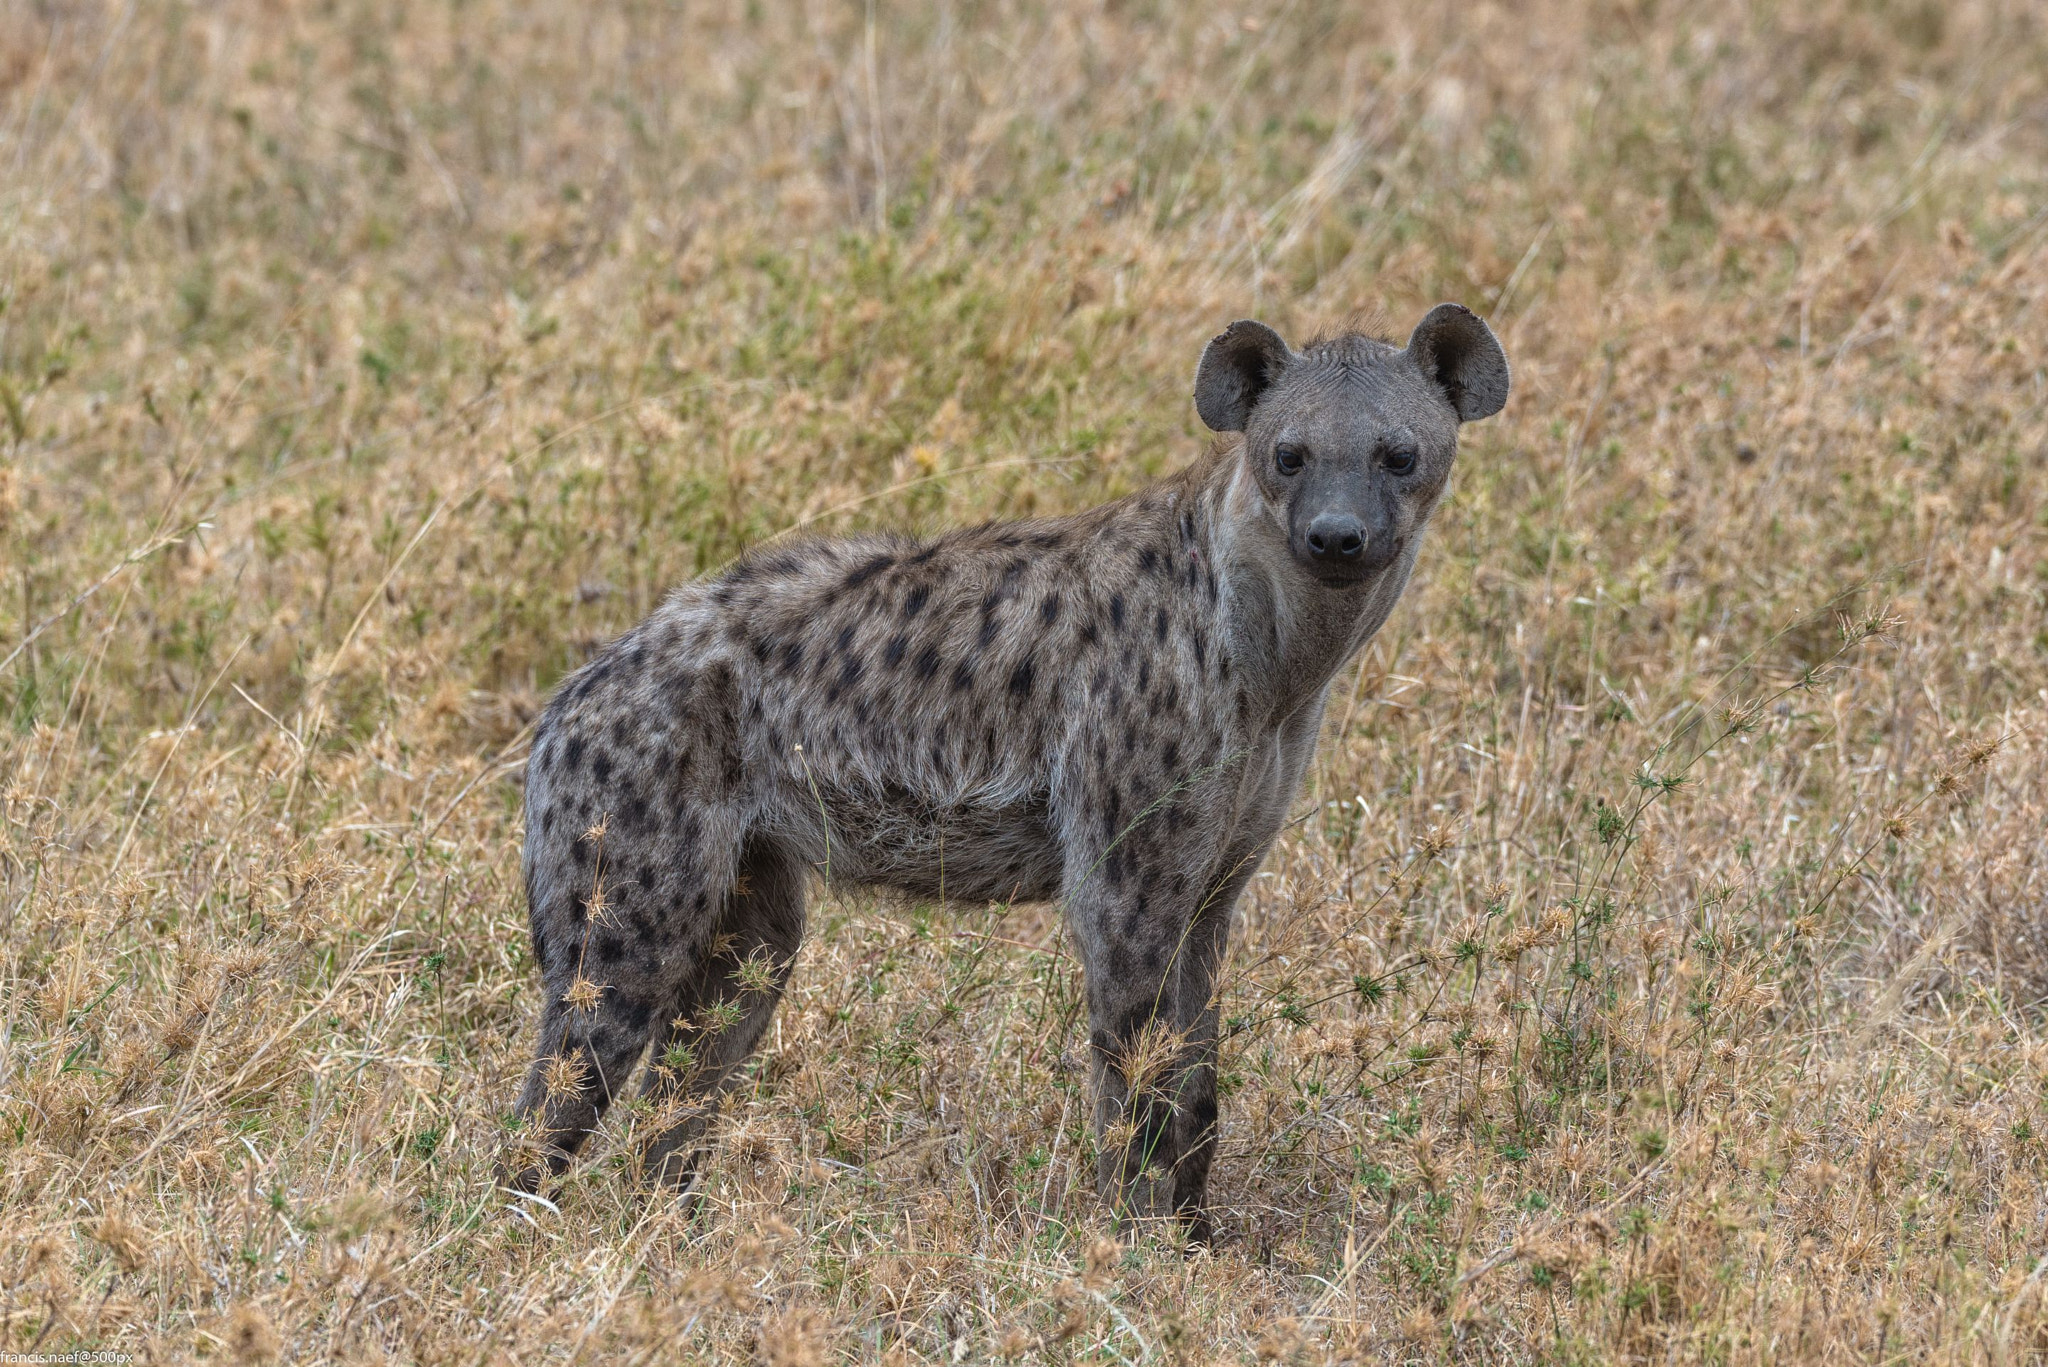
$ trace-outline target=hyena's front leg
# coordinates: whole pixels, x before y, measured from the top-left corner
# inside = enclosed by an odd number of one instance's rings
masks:
[[[1178,1156],[1173,1171],[1173,1207],[1186,1225],[1190,1243],[1209,1244],[1214,1230],[1207,1209],[1206,1190],[1218,1135],[1216,1059],[1220,1014],[1215,999],[1215,979],[1227,950],[1227,941],[1238,898],[1263,859],[1269,841],[1260,841],[1232,852],[1222,863],[1221,869],[1193,916],[1189,944],[1196,952],[1187,955],[1183,991],[1203,1001],[1187,1036],[1187,1062],[1179,1085],[1173,1146]]]
[[[1216,1122],[1214,1056],[1218,1024],[1211,998],[1227,939],[1230,904],[1214,896],[1214,848],[1191,849],[1185,813],[1173,840],[1164,821],[1123,828],[1085,854],[1068,874],[1067,913],[1083,959],[1089,1009],[1099,1192],[1120,1220],[1179,1214],[1194,1240],[1206,1241],[1210,1233],[1203,1202]]]

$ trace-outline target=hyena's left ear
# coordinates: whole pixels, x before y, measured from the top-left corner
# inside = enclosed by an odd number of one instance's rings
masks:
[[[1444,303],[1433,308],[1416,327],[1409,340],[1406,353],[1441,388],[1462,423],[1491,416],[1503,408],[1510,386],[1509,366],[1499,342],[1483,319],[1460,304]]]
[[[1194,396],[1198,414],[1211,429],[1220,432],[1243,432],[1258,401],[1294,355],[1276,331],[1253,320],[1236,321],[1207,344],[1199,363]]]

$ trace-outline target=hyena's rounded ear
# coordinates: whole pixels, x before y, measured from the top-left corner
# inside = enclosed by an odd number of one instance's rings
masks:
[[[1509,365],[1499,342],[1484,320],[1461,304],[1443,303],[1432,309],[1416,327],[1407,344],[1407,353],[1443,391],[1462,423],[1491,416],[1503,408],[1510,388]]]
[[[1244,432],[1254,406],[1294,355],[1273,329],[1253,320],[1236,321],[1207,344],[1198,367],[1194,396],[1197,412],[1207,426],[1218,432]]]

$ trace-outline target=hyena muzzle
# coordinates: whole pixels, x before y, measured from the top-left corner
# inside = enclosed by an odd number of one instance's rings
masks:
[[[732,1083],[768,1025],[804,934],[806,885],[813,876],[931,898],[1060,901],[1084,966],[1099,1138],[1098,1187],[1121,1216],[1180,1214],[1196,1240],[1209,1236],[1204,1194],[1217,1133],[1214,987],[1237,899],[1277,833],[1312,755],[1334,674],[1379,629],[1406,585],[1428,520],[1450,477],[1461,423],[1498,412],[1510,384],[1505,355],[1479,316],[1446,303],[1422,319],[1403,347],[1351,332],[1294,350],[1265,325],[1238,321],[1206,345],[1196,373],[1195,406],[1220,439],[1208,456],[1142,492],[1068,517],[982,526],[925,540],[872,536],[766,543],[710,579],[686,585],[562,684],[540,719],[527,771],[524,867],[534,951],[546,988],[537,1055],[517,1104],[526,1152],[509,1179],[527,1191],[568,1162],[647,1050],[655,1133],[642,1158],[653,1181],[688,1186],[719,1094]]]

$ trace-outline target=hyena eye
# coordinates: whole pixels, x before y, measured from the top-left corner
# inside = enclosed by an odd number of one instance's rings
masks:
[[[1386,453],[1383,459],[1384,467],[1391,473],[1398,476],[1409,474],[1415,469],[1418,457],[1416,451],[1397,448]]]
[[[1290,444],[1280,444],[1275,451],[1275,466],[1282,475],[1291,476],[1298,473],[1305,464],[1305,453],[1297,446]]]

